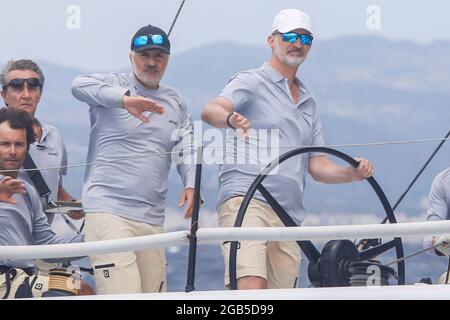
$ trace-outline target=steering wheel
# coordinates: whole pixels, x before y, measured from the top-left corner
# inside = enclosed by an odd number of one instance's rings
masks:
[[[286,227],[292,227],[297,226],[289,215],[263,185],[262,183],[270,172],[279,165],[285,161],[296,156],[311,152],[328,154],[333,155],[345,161],[356,169],[360,163],[349,156],[339,151],[330,148],[322,147],[302,147],[290,151],[282,155],[265,167],[252,184],[245,195],[238,212],[234,227],[241,227],[247,208],[255,193],[258,190],[277,214]],[[395,238],[392,240],[364,250],[359,253],[359,261],[369,260],[393,248],[396,250],[397,259],[401,259],[404,255],[403,247],[401,238]],[[391,224],[397,222],[392,208],[386,196],[381,188],[374,178],[370,176],[367,180],[377,195],[386,213],[386,217]],[[232,241],[230,246],[229,271],[230,289],[237,290],[237,275],[236,273],[238,241]],[[297,243],[310,262],[310,266],[318,263],[321,255],[314,245],[309,241],[297,241]],[[397,264],[398,284],[405,285],[405,262],[400,260]]]

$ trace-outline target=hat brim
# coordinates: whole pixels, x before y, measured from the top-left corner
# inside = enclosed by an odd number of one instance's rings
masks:
[[[163,46],[151,44],[137,48],[133,48],[132,50],[136,52],[142,52],[149,49],[159,49],[163,51],[168,54],[170,54],[170,50],[167,48]]]
[[[299,29],[303,29],[307,31],[312,34],[313,34],[310,27],[308,26],[298,25],[294,25],[296,26],[291,26],[283,28],[276,29],[280,32],[283,33],[284,33],[293,31]]]

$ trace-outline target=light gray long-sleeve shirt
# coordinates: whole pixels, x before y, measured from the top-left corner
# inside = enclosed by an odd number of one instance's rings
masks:
[[[157,89],[153,90],[146,88],[135,78],[134,74],[124,74],[113,73],[107,74],[81,75],[74,80],[72,91],[75,98],[90,105],[91,129],[87,163],[101,162],[87,168],[85,178],[82,201],[84,210],[87,214],[99,212],[114,214],[127,219],[161,226],[164,222],[165,199],[168,188],[167,182],[172,160],[171,152],[177,150],[177,168],[185,188],[194,187],[195,179],[195,159],[193,149],[193,126],[184,101],[176,91],[169,87],[162,85]],[[143,114],[150,117],[150,123],[144,123],[122,108],[123,97],[127,92],[132,96],[142,96],[159,102],[164,108],[164,114],[160,115],[147,112]]]
[[[0,202],[0,246],[15,246],[38,245],[57,244],[66,243],[83,242],[84,235],[68,236],[57,236],[51,229],[48,223],[47,218],[43,212],[41,202],[39,196],[35,190],[35,188],[28,183],[24,182],[27,193],[23,195],[19,194],[13,195],[17,203],[11,204]],[[0,257],[0,265],[9,266],[17,268],[30,268],[34,267],[34,260],[15,260],[5,259]],[[55,262],[68,260],[67,259],[49,259],[45,261]],[[0,180],[4,177],[0,173]]]

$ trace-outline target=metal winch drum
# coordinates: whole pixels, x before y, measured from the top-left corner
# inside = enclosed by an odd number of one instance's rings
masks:
[[[379,261],[373,260],[362,261],[358,250],[354,243],[349,240],[333,240],[326,243],[319,258],[315,261],[310,262],[308,268],[308,275],[313,287],[331,287],[385,285],[389,285],[389,278],[397,278],[393,268],[383,265]]]

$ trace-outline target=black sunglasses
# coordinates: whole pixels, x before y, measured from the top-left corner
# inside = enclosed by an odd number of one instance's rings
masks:
[[[10,87],[17,90],[23,90],[24,88],[25,83],[27,83],[28,87],[31,89],[39,88],[42,89],[42,85],[39,79],[37,78],[25,78],[27,79],[21,78],[15,78],[17,79],[12,79],[9,83],[4,86],[3,87],[4,92],[8,87]]]

